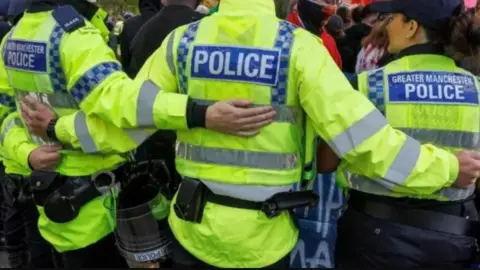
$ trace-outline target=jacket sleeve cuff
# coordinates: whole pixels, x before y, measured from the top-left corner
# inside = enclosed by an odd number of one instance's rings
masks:
[[[25,168],[31,168],[30,164],[29,163],[29,157],[32,152],[39,146],[34,144],[28,143],[24,143],[20,145],[17,150],[19,152],[17,153],[19,160],[17,160],[21,163],[20,165]]]
[[[60,117],[62,118],[59,118],[55,126],[55,133],[58,140],[62,143],[66,144],[70,144],[71,143],[70,140],[71,139],[66,127],[67,127],[66,118],[64,117]]]
[[[176,93],[163,92],[158,95],[154,104],[153,113],[154,121],[155,125],[158,129],[171,130],[183,130],[188,129],[187,120],[187,112],[188,96]]]
[[[455,182],[458,177],[459,171],[459,162],[456,156],[452,154],[449,153],[450,161],[450,176],[449,180],[446,184],[445,187],[451,187]]]
[[[187,108],[187,124],[189,129],[196,128],[205,128],[206,126],[206,114],[208,107],[208,105],[204,105],[198,104],[194,101],[192,99],[188,99]]]

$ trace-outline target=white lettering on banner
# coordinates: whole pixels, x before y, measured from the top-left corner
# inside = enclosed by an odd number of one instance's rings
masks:
[[[466,104],[479,105],[479,93],[473,76],[466,74],[450,72],[423,72],[413,72],[395,73],[388,76],[389,88],[389,101],[392,103],[425,103],[448,104]]]
[[[298,256],[300,260],[300,264],[293,268],[333,268],[333,257],[329,245],[329,243],[325,240],[320,241],[313,256],[309,257],[305,251],[314,247],[308,246],[307,248],[304,240],[300,239],[295,248],[291,254],[291,264],[294,264],[294,260]]]
[[[217,46],[203,45],[194,46],[191,67],[191,77],[195,78],[236,81],[243,82],[261,84],[274,86],[278,82],[278,78],[280,61],[280,51],[273,49],[263,49],[250,47]]]

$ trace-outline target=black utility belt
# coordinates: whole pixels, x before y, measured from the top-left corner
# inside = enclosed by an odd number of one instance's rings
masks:
[[[31,175],[30,184],[34,201],[38,206],[42,206],[47,217],[51,220],[57,223],[65,223],[71,221],[77,217],[81,208],[90,201],[104,194],[98,189],[104,187],[108,188],[114,185],[116,180],[116,176],[114,172],[104,172],[91,176],[85,176],[73,177],[65,176],[55,172],[34,171]]]
[[[6,191],[6,196],[10,196],[6,199],[13,203],[19,202],[17,203],[24,203],[32,199],[32,194],[31,189],[29,183],[29,178],[22,175],[14,174],[6,174],[4,181],[4,187]]]
[[[185,177],[182,181],[178,191],[176,201],[174,205],[175,214],[180,218],[184,220],[196,223],[201,223],[206,202],[209,202],[229,207],[252,210],[262,211],[269,218],[273,218],[277,216],[282,212],[308,206],[312,207],[316,205],[319,199],[318,195],[310,191],[286,192],[281,192],[262,202],[256,202],[215,194],[204,184],[200,180]]]
[[[472,237],[478,239],[480,235],[480,222],[468,219],[463,217],[437,212],[420,209],[410,208],[404,208],[374,201],[354,199],[356,200],[349,201],[349,206],[372,217],[392,222],[422,229],[455,235]]]

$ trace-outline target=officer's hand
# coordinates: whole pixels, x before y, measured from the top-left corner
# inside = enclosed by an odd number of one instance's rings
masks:
[[[245,137],[252,136],[258,134],[260,128],[266,126],[272,122],[276,112],[274,110],[271,106],[258,107],[252,108],[252,102],[247,100],[231,100],[227,101],[218,102],[208,107],[206,114],[206,128],[217,131]]]
[[[453,186],[457,188],[467,188],[476,182],[478,177],[480,177],[480,154],[475,152],[463,151],[456,154],[457,158],[459,162],[459,174],[456,181]]]
[[[61,146],[40,146],[31,152],[28,159],[30,165],[32,169],[40,171],[55,167],[60,160],[61,155],[60,154]]]
[[[21,103],[21,113],[23,118],[31,133],[35,135],[39,136],[43,138],[47,138],[46,132],[48,125],[50,121],[56,118],[56,114],[50,110],[50,108],[43,104],[38,100],[30,96],[25,96]]]

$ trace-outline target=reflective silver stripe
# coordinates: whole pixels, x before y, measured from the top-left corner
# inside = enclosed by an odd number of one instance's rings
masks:
[[[419,142],[412,138],[407,136],[406,140],[403,145],[400,151],[396,156],[395,160],[390,166],[384,178],[385,180],[397,185],[404,185],[412,171],[413,171],[416,165],[418,159],[420,155],[421,146]]]
[[[143,130],[137,129],[127,129],[123,131],[135,142],[135,143],[138,147],[140,145],[150,137],[152,135],[147,132]]]
[[[23,124],[20,119],[19,119],[15,117],[15,118],[9,120],[5,125],[1,132],[0,137],[0,142],[2,145],[7,134],[14,126],[23,127]]]
[[[327,143],[335,152],[339,158],[341,158],[367,139],[376,134],[376,133],[387,125],[387,122],[384,116],[377,110],[373,110],[373,111],[355,123],[342,133]]]
[[[274,120],[276,122],[288,122],[293,124],[297,124],[296,111],[294,108],[283,105],[277,105],[267,104],[263,105],[259,104],[255,104],[252,106],[256,107],[265,106],[272,106],[276,112],[276,114]],[[218,101],[211,100],[197,99],[191,99],[194,101],[198,104],[207,105],[211,105]]]
[[[88,153],[93,153],[98,152],[97,148],[93,139],[92,135],[90,134],[87,126],[85,114],[81,111],[79,111],[75,116],[74,123],[74,127],[76,136],[79,140],[81,146],[83,150],[83,152]]]
[[[175,31],[173,31],[170,35],[167,45],[167,54],[166,56],[167,64],[172,74],[175,74],[175,68],[174,59],[173,46],[175,34]]]
[[[375,180],[372,180],[364,176],[352,175],[350,179],[353,188],[358,188],[362,185],[362,191],[376,194],[378,188],[374,187],[376,185],[381,185],[388,193],[392,192],[395,186],[401,186],[405,184],[409,176],[415,167],[420,154],[420,148],[421,146],[419,142],[407,136],[408,137],[386,173],[384,178]],[[373,183],[369,187],[361,184],[362,182]],[[364,188],[370,188],[375,189],[371,191]]]
[[[399,130],[423,143],[431,143],[438,146],[467,149],[471,150],[475,150],[480,148],[480,133],[478,132],[459,131],[449,130],[426,129],[412,128],[399,128]]]
[[[252,201],[264,201],[270,198],[274,195],[281,192],[290,192],[293,188],[292,184],[287,185],[273,186],[249,185],[238,185],[222,183],[211,181],[205,180],[201,180],[214,194],[227,196],[239,199],[247,200]]]
[[[289,170],[294,169],[298,166],[297,155],[294,153],[279,153],[259,152],[240,150],[214,148],[192,145],[180,142],[177,142],[176,147],[176,157],[188,160],[203,163],[254,168],[262,169]]]
[[[154,116],[153,114],[154,110],[154,105],[156,98],[160,91],[160,90],[153,82],[149,81],[145,81],[141,87],[140,90],[137,101],[137,106],[136,110],[137,116],[137,127],[155,127]]]
[[[472,196],[475,191],[475,184],[471,184],[468,189],[447,188],[442,189],[434,194],[437,195],[442,196],[447,198],[451,201],[463,200],[471,196]]]
[[[376,195],[385,196],[391,196],[392,192],[392,188],[391,183],[380,181],[372,180],[362,176],[352,175],[347,178],[349,183],[350,188],[367,193]],[[472,186],[467,189],[444,188],[437,192],[432,195],[446,198],[450,201],[454,201],[463,200],[469,197],[473,194],[475,190],[474,186]]]

